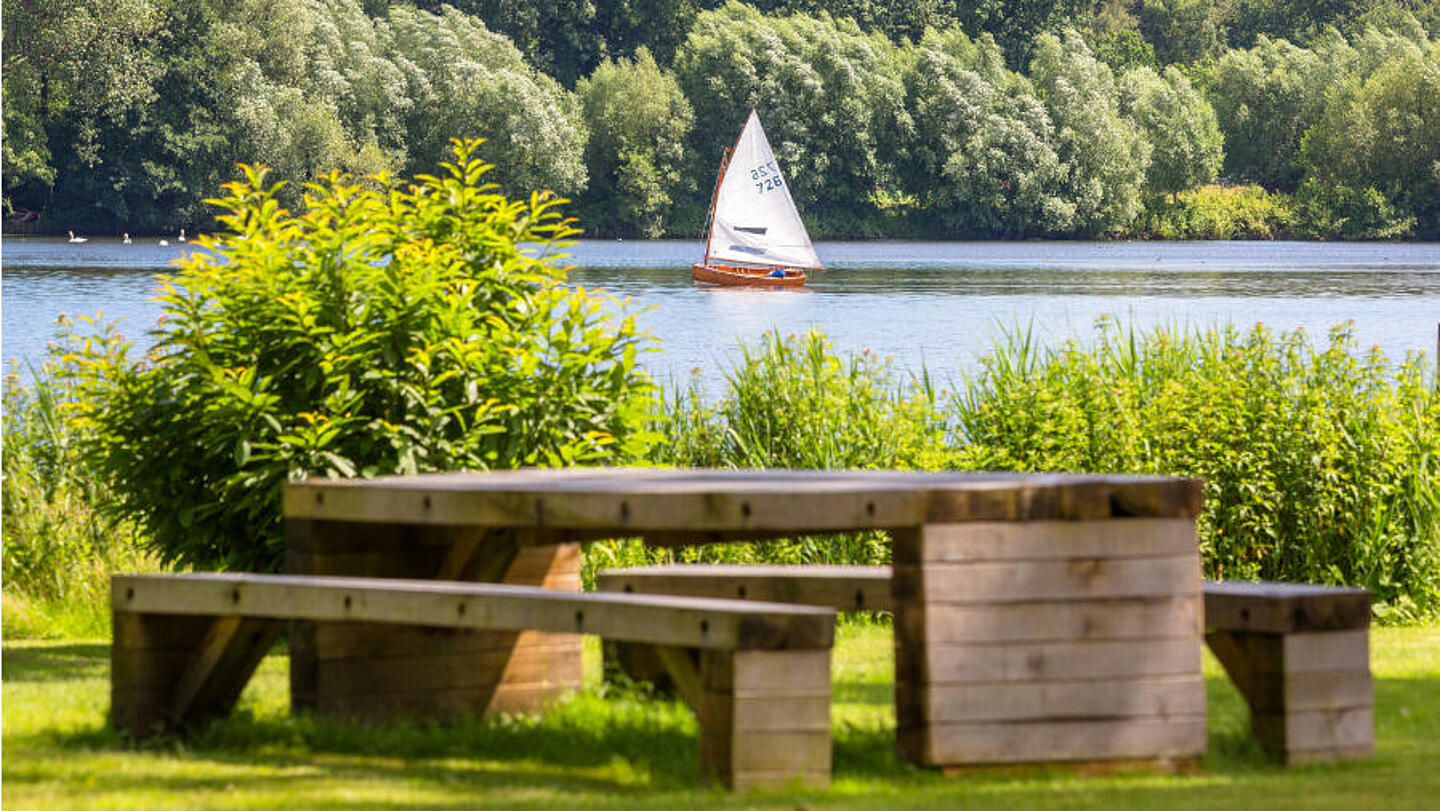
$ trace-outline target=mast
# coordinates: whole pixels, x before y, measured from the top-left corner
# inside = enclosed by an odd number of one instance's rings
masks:
[[[714,213],[719,191],[727,168],[731,151],[728,147],[724,153],[712,194],[712,198],[707,216],[704,236],[705,242],[705,253],[702,264],[708,267],[710,256],[710,245],[714,222]]]

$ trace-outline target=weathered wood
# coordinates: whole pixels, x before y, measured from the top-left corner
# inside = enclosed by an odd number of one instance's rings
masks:
[[[884,610],[890,607],[891,567],[884,566],[675,564],[606,570],[596,574],[596,588],[601,591],[666,594],[745,599],[767,602],[828,606],[840,610]]]
[[[1064,600],[1139,597],[1170,597],[1198,592],[1200,570],[1198,555],[1193,553],[1160,557],[1095,558],[1085,557],[1065,560],[959,563],[928,563],[923,565],[923,586],[920,567],[905,565],[895,566],[891,592],[898,600],[915,594],[926,603],[981,604],[1043,600]]]
[[[1110,679],[1132,677],[1195,675],[1199,673],[1202,661],[1200,640],[1198,636],[1187,638],[1132,640],[1096,640],[1069,642],[973,644],[947,643],[931,644],[920,650],[907,651],[904,665],[914,670],[897,673],[897,681],[929,684],[1010,681],[1043,681],[1069,679]]]
[[[671,596],[604,593],[574,594],[550,589],[494,584],[242,574],[192,574],[184,575],[117,575],[112,579],[113,607],[118,612],[290,618],[330,621],[396,623],[491,630],[537,630],[559,633],[590,633],[622,640],[703,648],[828,648],[833,642],[833,611],[824,608]]]
[[[356,480],[313,479],[285,486],[283,508],[286,518],[545,529],[597,530],[621,537],[656,531],[770,531],[815,532],[914,526],[927,523],[997,520],[1085,520],[1118,517],[1193,517],[1198,509],[1199,481],[1164,477],[1057,474],[680,470],[610,468],[436,474]]]
[[[450,578],[538,586],[573,592],[580,591],[579,550],[575,544],[544,545],[537,542],[536,531],[413,524],[375,524],[297,519],[287,521],[287,563],[291,573],[413,579]],[[436,668],[443,668],[446,658],[471,650],[487,653],[507,648],[513,652],[508,660],[489,658],[484,666],[522,667],[533,631],[497,632],[360,623],[332,623],[301,620],[291,623],[291,705],[295,710],[342,715],[350,712],[329,708],[354,706],[355,700],[341,694],[365,695],[365,676],[332,672],[326,680],[319,679],[319,661],[358,654],[345,652],[369,646],[379,655],[393,647],[408,648],[424,643],[415,665],[417,672],[430,669],[423,658],[435,656]],[[534,711],[580,684],[578,674],[570,684],[552,680],[548,691],[533,688],[518,691],[507,683],[491,688],[484,679],[475,685],[468,711],[480,713],[501,705],[515,711]],[[572,634],[571,654],[577,663],[567,671],[579,673],[580,637]],[[426,717],[424,712],[407,713],[392,702],[397,716]],[[521,696],[534,696],[536,703],[528,707],[518,705]],[[356,674],[365,669],[357,663]],[[421,699],[419,705],[434,705]]]
[[[831,767],[830,706],[830,651],[728,651],[704,650],[700,656],[701,769],[703,778],[737,789],[793,783],[827,786]]]
[[[1049,761],[1193,757],[1204,751],[1206,744],[1205,715],[1199,714],[1150,719],[1134,718],[1099,720],[1059,720],[1029,723],[1006,722],[937,724],[907,731],[924,762],[939,764],[1039,763]]]
[[[1265,752],[1287,764],[1370,756],[1373,744],[1373,683],[1369,668],[1368,629],[1370,618],[1370,594],[1363,590],[1310,585],[1230,582],[1205,584],[1207,643],[1250,706],[1252,730]]]
[[[1197,595],[1177,597],[1158,597],[1065,601],[1034,601],[975,605],[955,604],[926,604],[921,611],[907,612],[905,631],[911,639],[923,636],[933,643],[1048,642],[1195,637],[1203,628],[1201,598]]]
[[[1013,525],[986,521],[926,526],[896,535],[892,600],[895,610],[897,754],[906,761],[943,767],[1071,761],[1188,761],[1205,749],[1205,693],[1201,665],[1201,607],[1199,558],[1192,520],[1184,515],[1190,484],[1182,482],[1158,503],[1176,506],[1171,517],[1128,517],[1146,511],[1143,498],[1125,482],[1096,481],[1070,488],[1021,488],[1009,497]]]
[[[664,645],[649,646],[669,675],[671,683],[693,712],[698,713],[702,711],[704,696],[704,687],[696,658],[690,649]]]
[[[1206,708],[1205,684],[1202,676],[1186,675],[1077,681],[1022,682],[921,685],[897,685],[897,690],[915,691],[915,695],[906,699],[920,704],[931,724],[985,721],[1039,721],[1059,719],[1111,719],[1129,717],[1159,717],[1204,715]]]
[[[1085,521],[980,522],[926,526],[927,539],[922,558],[906,561],[910,563],[964,563],[990,561],[1032,561],[1054,559],[1153,557],[1194,553],[1198,549],[1194,521],[1187,518],[1130,518],[1103,521],[1103,531],[1096,531],[1096,524]]]
[[[1213,582],[1203,584],[1207,621],[1213,627],[1231,631],[1245,631],[1259,633],[1288,633],[1308,631],[1332,631],[1368,628],[1371,617],[1371,594],[1365,589],[1285,583]]]

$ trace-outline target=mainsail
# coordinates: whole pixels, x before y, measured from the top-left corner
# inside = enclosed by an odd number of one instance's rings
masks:
[[[759,264],[814,269],[822,267],[791,197],[757,114],[752,110],[728,162],[716,194],[709,237],[707,258]]]

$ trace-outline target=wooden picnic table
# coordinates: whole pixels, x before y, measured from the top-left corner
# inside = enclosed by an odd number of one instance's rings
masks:
[[[1200,509],[1200,482],[1173,477],[1061,474],[680,470],[615,468],[432,474],[344,480],[314,479],[285,486],[286,564],[288,573],[502,582],[579,590],[579,541],[634,537],[659,546],[766,539],[882,528],[893,537],[898,747],[905,760],[939,766],[1041,761],[1182,761],[1202,754],[1205,746],[1201,577],[1193,522]],[[297,709],[338,715],[450,717],[456,714],[530,710],[581,684],[579,635],[297,622],[291,633],[292,701]]]

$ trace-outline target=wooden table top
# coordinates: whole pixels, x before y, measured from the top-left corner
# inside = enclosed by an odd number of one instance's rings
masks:
[[[940,522],[1104,519],[1114,517],[1193,517],[1200,511],[1200,480],[1157,476],[967,472],[736,470],[640,468],[573,468],[428,474],[357,479],[314,479],[285,485],[282,508],[286,519],[473,526],[589,533],[593,537],[700,531],[720,536],[904,528]]]

